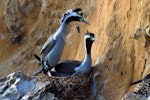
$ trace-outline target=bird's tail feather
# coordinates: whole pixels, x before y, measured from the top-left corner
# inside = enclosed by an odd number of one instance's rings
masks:
[[[129,85],[134,85],[139,83],[143,81],[141,80],[134,82]]]
[[[41,61],[40,57],[38,55],[34,54],[34,57],[39,61]]]
[[[35,72],[33,76],[35,76],[41,73],[42,73],[43,69],[42,67],[40,70],[39,69],[36,73]]]

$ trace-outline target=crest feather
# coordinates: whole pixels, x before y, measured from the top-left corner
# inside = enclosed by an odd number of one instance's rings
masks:
[[[74,8],[76,9],[67,10],[66,13],[62,14],[62,18],[61,19],[60,24],[63,22],[67,15],[68,15],[73,12],[75,12],[81,15],[81,17],[84,13],[83,14],[81,8]],[[81,12],[81,13],[80,14],[80,12]]]

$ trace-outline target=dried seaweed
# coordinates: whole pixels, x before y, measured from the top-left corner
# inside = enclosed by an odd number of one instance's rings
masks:
[[[91,91],[92,81],[93,83],[92,75],[87,74],[83,74],[81,75],[76,76],[70,77],[72,76],[68,77],[50,77],[43,75],[36,77],[37,80],[41,82],[41,81],[46,83],[47,82],[48,82],[48,86],[47,84],[45,91],[46,92],[54,93],[57,98],[62,99],[68,100],[73,99],[82,99],[80,100],[88,98],[91,94],[92,90]]]

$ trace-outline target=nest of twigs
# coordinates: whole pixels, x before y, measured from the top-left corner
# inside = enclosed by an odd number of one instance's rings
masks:
[[[36,77],[37,80],[41,82],[41,81],[47,83],[48,81],[48,84],[45,89],[44,92],[49,93],[54,93],[57,98],[60,99],[70,100],[77,99],[81,100],[89,98],[92,92],[93,76],[93,72],[88,73],[90,74],[84,74],[76,76],[60,77],[49,77],[45,75],[40,74],[42,75]]]

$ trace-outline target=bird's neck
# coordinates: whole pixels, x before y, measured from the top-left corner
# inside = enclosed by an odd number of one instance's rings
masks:
[[[85,43],[84,42],[85,46],[85,51],[87,56],[91,56],[91,51],[92,43],[87,40],[84,41]]]
[[[91,67],[91,55],[90,54],[86,54],[84,59],[82,63],[86,65],[90,65]]]
[[[67,24],[64,22],[63,22],[58,29],[54,35],[54,39],[56,40],[58,38],[62,38],[65,42],[66,38],[67,28]]]
[[[86,52],[85,57],[83,61],[83,64],[88,65],[92,66],[91,65],[91,58],[92,60],[91,55],[91,45],[87,45],[87,44],[86,42],[85,49],[85,54]]]
[[[73,70],[78,71],[80,72],[80,70],[82,74],[82,70],[84,74],[85,73],[89,72],[90,69],[92,64],[91,51],[91,49],[92,43],[89,42],[85,40],[85,44],[84,42],[85,46],[85,57],[83,61],[80,66],[75,68],[75,69]]]

